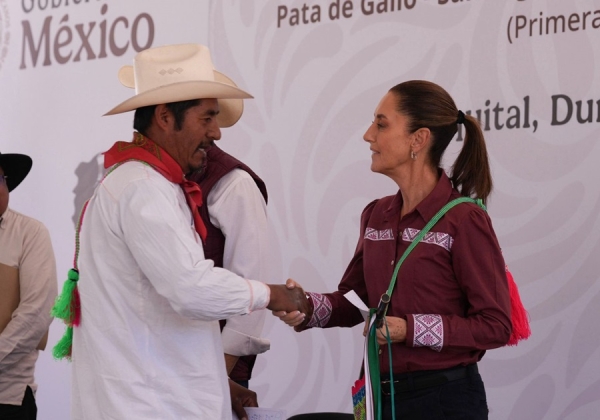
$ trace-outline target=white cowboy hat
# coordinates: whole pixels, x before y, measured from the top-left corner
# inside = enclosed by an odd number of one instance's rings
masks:
[[[136,95],[126,100],[109,111],[104,115],[111,115],[130,111],[141,107],[195,99],[210,98],[218,99],[220,110],[217,119],[220,127],[230,127],[238,121],[243,111],[243,98],[253,98],[250,94],[238,88],[234,82],[225,75],[214,70],[209,50],[206,46],[198,44],[180,44],[151,48],[140,52],[134,57],[133,66],[123,66],[119,71],[118,78],[125,87],[135,88]]]

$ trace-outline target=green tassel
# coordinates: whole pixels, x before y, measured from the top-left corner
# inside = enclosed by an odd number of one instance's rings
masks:
[[[61,359],[66,358],[70,359],[71,355],[72,344],[73,334],[73,327],[68,326],[63,336],[53,348],[53,357],[56,359]]]
[[[72,304],[73,291],[75,288],[79,279],[78,270],[70,269],[68,273],[68,278],[65,282],[61,294],[57,298],[51,311],[51,315],[57,318],[69,321],[73,319],[72,308]]]

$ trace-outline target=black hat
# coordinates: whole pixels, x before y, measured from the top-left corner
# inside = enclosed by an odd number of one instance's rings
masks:
[[[19,185],[28,174],[32,166],[32,160],[29,156],[21,154],[4,154],[0,153],[0,166],[4,172],[8,191],[11,191]]]

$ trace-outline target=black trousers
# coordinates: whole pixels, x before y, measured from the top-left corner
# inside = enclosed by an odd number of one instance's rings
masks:
[[[0,404],[0,419],[5,420],[36,420],[37,414],[37,408],[34,395],[31,388],[28,385],[21,405]]]
[[[480,375],[477,371],[468,375],[464,378],[447,382],[443,384],[416,390],[406,390],[399,392],[394,396],[388,395],[382,395],[383,420],[392,419],[392,398],[395,405],[396,420],[488,420],[488,410],[484,385]]]

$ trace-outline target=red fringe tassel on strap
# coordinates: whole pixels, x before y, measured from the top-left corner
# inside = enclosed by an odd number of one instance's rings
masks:
[[[530,337],[531,331],[529,323],[528,314],[524,307],[519,294],[518,288],[511,273],[506,265],[506,273],[508,284],[511,306],[512,333],[507,344],[510,345],[516,345],[519,341],[524,340]]]

